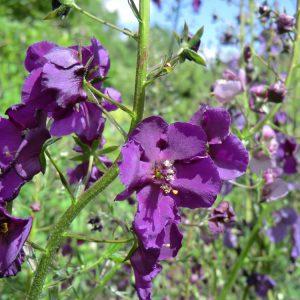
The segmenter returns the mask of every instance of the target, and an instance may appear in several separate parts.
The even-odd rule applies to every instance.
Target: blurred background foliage
[[[63,46],[77,44],[88,45],[90,37],[97,37],[110,53],[111,65],[108,82],[112,86],[121,91],[125,104],[132,104],[135,73],[136,47],[135,42],[122,37],[114,31],[91,21],[85,17],[72,12],[65,20],[42,20],[51,9],[51,1],[31,0],[0,0],[0,115],[11,105],[20,102],[21,89],[23,82],[27,75],[23,63],[28,46],[38,41],[49,40]],[[53,266],[53,276],[48,277],[44,299],[133,299],[135,295],[133,285],[133,275],[128,276],[128,270],[119,264],[120,258],[124,258],[130,248],[124,246],[119,250],[110,245],[85,243],[79,246],[74,239],[69,246],[72,246],[72,256],[60,256]],[[180,66],[168,76],[156,81],[148,90],[146,106],[146,114],[160,114],[169,121],[188,120],[200,103],[210,101],[210,86],[219,77],[225,66],[217,59],[208,70],[195,64],[188,62]],[[228,268],[237,256],[234,250],[224,249],[221,238],[214,244],[206,245],[200,237],[200,232],[193,236],[190,230],[186,230],[183,248],[174,263],[166,262],[163,273],[155,280],[154,299],[181,299],[178,295],[186,294],[189,285],[190,265],[201,261],[205,280],[213,281],[214,286],[222,284]],[[15,214],[21,216],[33,214],[29,207],[33,202],[41,203],[41,210],[34,214],[35,221],[30,239],[41,246],[45,245],[51,226],[57,218],[69,205],[70,201],[53,168],[48,165],[45,176],[37,175],[34,180],[23,188],[15,204]],[[115,204],[113,200],[117,192],[121,190],[121,184],[116,180],[111,187],[91,203],[75,221],[71,230],[100,238],[112,239],[119,236],[123,238],[120,224],[130,227],[135,209],[126,202]],[[278,299],[298,300],[300,291],[299,272],[289,272],[289,261],[283,258],[288,255],[289,249],[277,247],[270,250],[263,267],[271,274],[276,274],[275,278],[278,284]],[[32,277],[36,262],[37,252],[28,247],[27,251],[31,258],[23,265],[23,271],[17,277],[0,281],[0,300],[23,299]],[[169,51],[172,35],[171,31],[155,26],[151,33],[151,49],[150,65],[153,66],[160,62]],[[51,147],[51,152],[64,172],[76,164],[70,158],[76,154],[72,151],[72,138],[66,138]],[[102,1],[98,0],[78,1],[85,9],[116,24],[118,16],[105,10]],[[216,292],[194,283],[187,292],[192,299],[205,299]],[[242,200],[246,198],[245,190],[233,190],[229,198],[236,211],[241,211],[245,208]],[[112,126],[106,126],[105,135],[108,145],[119,145],[123,142]],[[97,232],[91,233],[87,223],[91,217],[99,216],[103,227],[102,233]],[[113,113],[126,129],[127,123],[124,114],[117,112]],[[200,221],[203,216],[200,210],[195,210],[192,217],[194,222]],[[291,194],[276,207],[295,200]],[[237,290],[231,299],[241,300],[241,291]],[[245,285],[245,278],[241,276],[235,286]],[[168,277],[178,284],[169,286]],[[259,243],[267,243],[263,238]],[[93,265],[98,258],[98,264]],[[109,155],[114,158],[115,153]],[[251,256],[247,262],[251,263]],[[81,266],[85,266],[84,272]]]

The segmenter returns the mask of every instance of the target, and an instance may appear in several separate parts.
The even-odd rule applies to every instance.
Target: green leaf
[[[189,29],[187,24],[185,21],[182,37],[183,41],[188,41],[189,35]]]
[[[203,34],[204,30],[204,29],[203,25],[193,36],[188,43],[189,47],[191,48],[197,44],[201,38]]]
[[[98,151],[97,150],[97,155],[102,155],[110,153],[115,151],[120,147],[116,145],[112,146],[110,146],[102,149]]]
[[[74,161],[85,162],[89,160],[89,155],[83,154],[82,155],[78,155],[71,158],[69,159],[72,161]]]
[[[184,49],[182,53],[182,54],[186,60],[187,59],[203,66],[206,66],[206,63],[203,57],[196,52],[190,49]]]
[[[134,1],[132,0],[128,0],[128,3],[133,13],[139,22],[142,22],[142,20],[138,10],[136,6]]]
[[[89,146],[82,142],[77,136],[73,136],[73,138],[76,144],[81,147],[82,151],[87,154],[89,155],[90,154],[90,150]]]
[[[70,9],[70,7],[65,5],[62,5],[47,14],[44,18],[44,20],[58,19],[67,15]]]
[[[42,148],[42,150],[39,156],[39,160],[42,168],[42,173],[45,174],[47,162],[46,164],[46,158],[44,150]]]
[[[125,262],[130,259],[130,258],[136,250],[138,247],[138,243],[136,237],[134,241],[134,242],[131,248],[126,256],[123,261],[124,262]]]

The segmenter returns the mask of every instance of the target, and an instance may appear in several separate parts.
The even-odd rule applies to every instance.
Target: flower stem
[[[217,299],[219,300],[223,300],[227,299],[228,294],[236,280],[240,270],[243,265],[244,261],[248,255],[251,248],[255,241],[258,234],[261,229],[264,217],[268,211],[267,207],[262,207],[261,212],[257,220],[255,225],[252,230],[244,248],[239,256],[236,261],[233,267],[229,273],[229,276],[225,283],[225,284],[220,295]]]
[[[56,254],[57,250],[60,246],[64,238],[64,233],[68,230],[70,225],[73,221],[91,200],[92,200],[111,184],[118,174],[118,167],[117,162],[119,158],[119,154],[118,157],[111,167],[106,171],[104,175],[87,190],[79,196],[75,204],[69,207],[66,212],[62,215],[58,221],[53,227],[44,253],[41,257],[34,276],[33,281],[28,294],[27,299],[31,300],[35,300],[40,298],[49,268]],[[147,72],[149,38],[150,24],[150,0],[141,0],[139,5],[141,20],[139,24],[138,51],[137,58],[136,78],[135,87],[135,92],[133,108],[134,116],[131,123],[131,130],[142,120],[144,108],[145,94],[145,84]],[[82,13],[87,14],[86,12],[82,11]],[[98,20],[94,16],[93,19]]]
[[[145,87],[147,77],[148,57],[149,40],[150,26],[150,0],[139,0],[139,11],[141,19],[139,23],[138,45],[138,49],[136,69],[135,89],[134,94],[134,100],[133,109],[135,113],[135,116],[132,121],[131,126],[131,130],[141,121],[143,117],[145,98]]]
[[[88,12],[83,9],[77,5],[75,4],[73,4],[72,7],[84,15],[85,15],[94,20],[115,30],[116,30],[126,35],[135,39],[136,39],[136,35],[132,32],[130,30],[126,29],[119,28],[119,27],[113,24],[95,16]]]

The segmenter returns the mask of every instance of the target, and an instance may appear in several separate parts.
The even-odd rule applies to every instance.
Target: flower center
[[[160,184],[160,187],[165,194],[169,194],[171,191],[174,195],[178,195],[178,191],[172,188],[170,184],[175,178],[175,169],[173,164],[174,163],[169,160],[164,160],[166,161],[160,162],[155,164],[153,171],[153,179]]]
[[[7,233],[9,229],[8,228],[8,223],[1,223],[0,226],[0,233],[6,234]]]

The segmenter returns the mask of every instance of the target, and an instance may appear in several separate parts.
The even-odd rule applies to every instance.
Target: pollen
[[[6,234],[8,231],[8,223],[3,223],[1,224],[0,225],[0,232],[4,234]]]
[[[177,190],[173,189],[172,192],[175,196],[176,195],[180,192]]]

